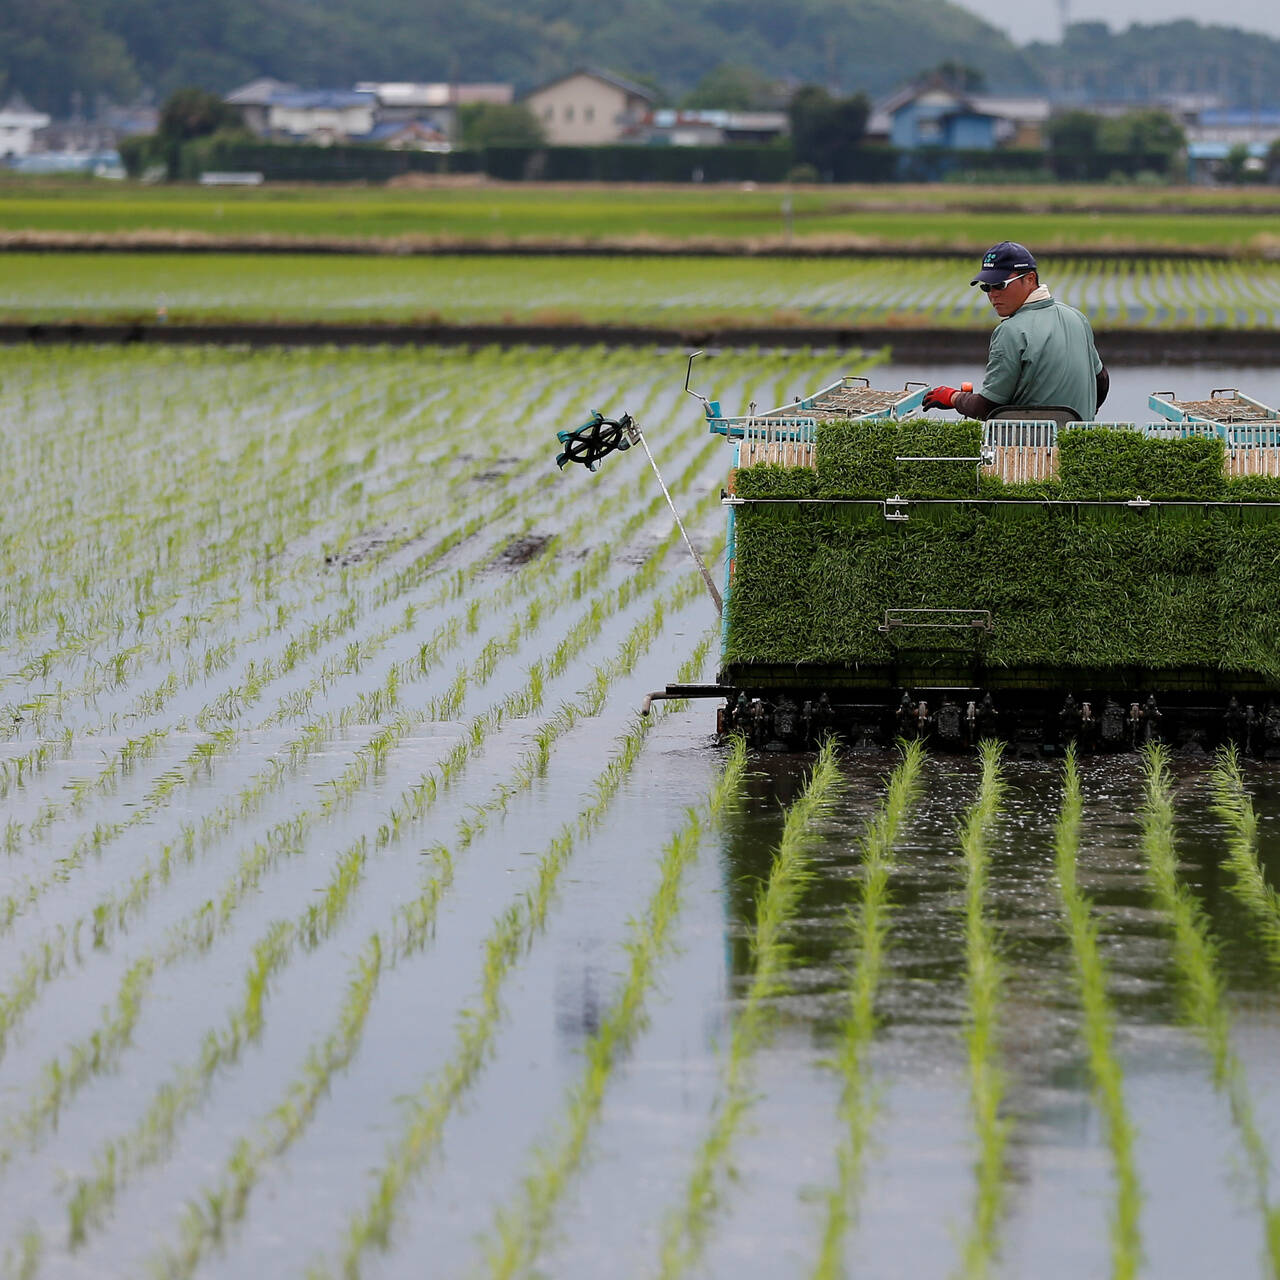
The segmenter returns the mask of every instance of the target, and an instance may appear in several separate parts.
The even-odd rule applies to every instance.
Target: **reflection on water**
[[[966,758],[934,758],[928,763],[926,787],[895,852],[888,962],[878,1004],[882,1019],[874,1066],[885,1088],[861,1221],[850,1244],[861,1275],[910,1275],[905,1262],[940,1276],[953,1270],[973,1178],[967,1107],[962,864],[955,826],[975,793],[977,762]],[[1263,1229],[1238,1173],[1243,1155],[1205,1054],[1182,1022],[1169,928],[1151,902],[1140,840],[1143,771],[1136,757],[1118,756],[1082,760],[1085,817],[1079,881],[1094,903],[1117,1023],[1116,1048],[1126,1072],[1126,1095],[1140,1129],[1137,1157],[1144,1185],[1143,1244],[1161,1276],[1199,1276],[1211,1256],[1216,1274],[1256,1274]],[[1009,1219],[1004,1230],[1007,1275],[1064,1276],[1106,1273],[1110,1159],[1090,1088],[1069,944],[1061,922],[1052,837],[1059,801],[1059,763],[1011,758],[1005,765],[1008,786],[992,854],[988,901],[1005,963],[1001,1058],[1007,1076],[1006,1113],[1011,1122]],[[1211,810],[1206,760],[1174,760],[1181,872],[1211,924],[1234,1021],[1234,1043],[1245,1063],[1263,1137],[1280,1140],[1280,1098],[1269,1082],[1280,1044],[1277,978],[1259,941],[1257,923],[1232,892],[1221,827]],[[846,787],[811,842],[813,875],[791,933],[793,970],[778,1011],[789,1042],[806,1027],[815,1063],[831,1051],[853,961],[849,912],[858,902],[860,838],[893,758],[845,758]],[[745,803],[728,826],[724,846],[728,957],[736,993],[744,990],[756,895],[781,831],[782,812],[803,786],[807,763],[802,757],[766,756],[754,760]],[[1263,861],[1271,883],[1280,883],[1280,773],[1254,764],[1249,775],[1261,819]],[[919,1227],[933,1200],[947,1210],[950,1228]],[[1193,1242],[1187,1198],[1199,1205]],[[901,1194],[915,1180],[920,1196]]]

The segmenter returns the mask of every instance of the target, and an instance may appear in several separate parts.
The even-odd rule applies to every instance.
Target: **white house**
[[[298,92],[298,85],[267,77],[263,77],[243,85],[229,93],[224,99],[225,103],[238,109],[245,127],[256,135],[265,136],[269,131],[269,113],[271,104],[276,95]]]
[[[377,111],[377,99],[372,93],[340,90],[280,92],[273,96],[268,106],[268,131],[271,136],[295,138],[325,145],[361,137],[370,133],[374,127]]]
[[[327,90],[303,91],[293,85],[268,78],[261,78],[238,88],[224,98],[225,103],[238,109],[246,127],[258,136],[329,144],[367,135],[376,124],[378,105],[376,94],[366,91]]]
[[[23,156],[31,152],[35,133],[51,124],[51,116],[33,110],[16,94],[0,111],[0,159]]]
[[[542,86],[526,95],[524,102],[542,126],[548,142],[557,145],[599,145],[618,141],[645,122],[655,100],[653,93],[645,87],[605,72],[581,69]]]
[[[441,132],[450,138],[456,136],[458,107],[473,103],[510,104],[514,98],[514,86],[503,83],[425,83],[403,82],[359,82],[355,87],[358,92],[372,92],[378,101],[378,124],[416,121]]]

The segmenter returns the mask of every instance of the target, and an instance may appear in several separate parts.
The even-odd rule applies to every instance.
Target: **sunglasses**
[[[978,286],[983,293],[997,292],[1001,291],[1014,282],[1023,278],[1032,272],[1027,271],[1013,277],[1000,283],[991,283],[981,282]]]

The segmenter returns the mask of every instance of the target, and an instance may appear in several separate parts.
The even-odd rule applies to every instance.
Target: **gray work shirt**
[[[1093,419],[1097,410],[1097,375],[1103,367],[1095,347],[1091,327],[1084,315],[1073,307],[1051,298],[1025,304],[998,325],[991,336],[988,363],[980,393],[997,405],[1065,406],[1074,410],[1085,422]]]

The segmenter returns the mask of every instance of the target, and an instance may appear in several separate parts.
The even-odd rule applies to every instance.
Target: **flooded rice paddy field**
[[[5,436],[0,771],[0,1255],[11,1275],[942,1275],[1275,1274],[1277,1230],[1268,1177],[1280,1134],[1279,975],[1280,774],[1262,762],[1227,771],[1200,757],[1047,759],[884,754],[749,755],[712,737],[710,703],[635,714],[647,690],[715,674],[716,622],[641,458],[611,456],[596,475],[554,470],[554,429],[625,406],[640,418],[699,545],[717,555],[726,451],[686,408],[681,357],[656,351],[172,352],[61,349],[0,354],[0,414]],[[751,352],[708,359],[703,377],[727,405],[775,403],[846,371],[824,357]]]
[[[745,324],[888,328],[917,325],[985,328],[992,320],[989,298],[970,286],[972,259],[735,259],[730,271],[722,258],[455,256],[408,257],[326,256],[322,273],[310,255],[7,253],[0,288],[0,317],[30,321],[154,320],[160,310],[174,323],[217,320],[440,323],[540,323],[721,326]],[[1042,276],[1058,298],[1082,309],[1096,327],[1269,329],[1280,319],[1280,264],[1274,261],[1056,260],[1047,252],[1040,257]]]

